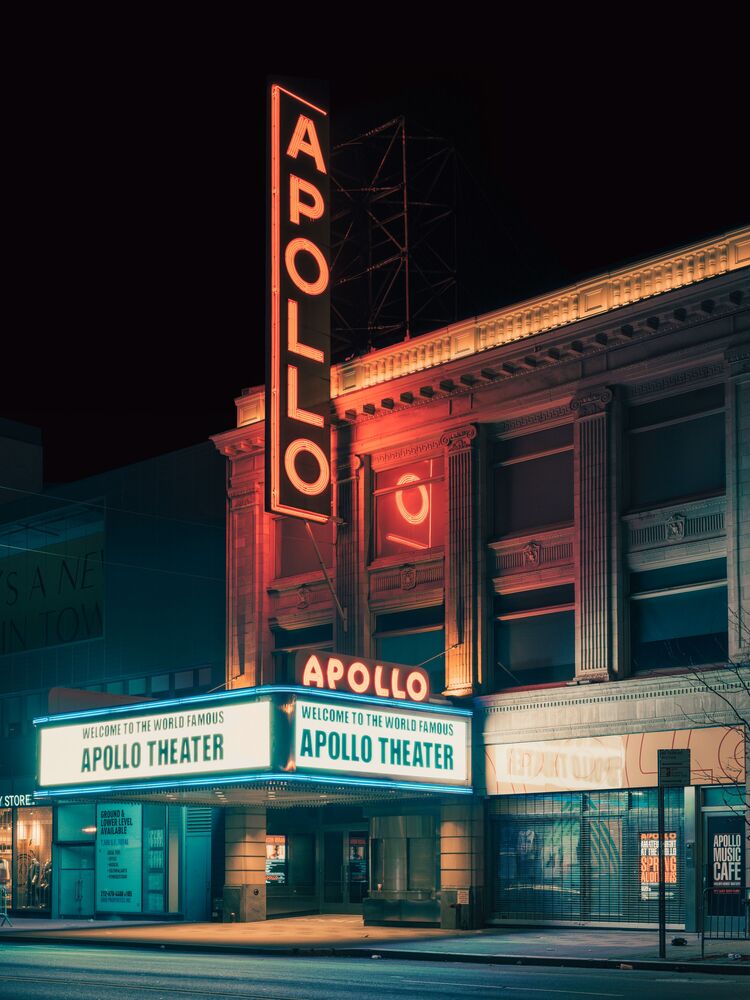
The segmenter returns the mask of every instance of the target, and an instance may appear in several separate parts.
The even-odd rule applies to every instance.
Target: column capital
[[[477,436],[477,429],[475,424],[470,424],[458,428],[454,428],[443,433],[440,438],[440,442],[442,446],[446,447],[449,453],[464,451],[470,449],[473,441]]]
[[[745,342],[726,349],[725,356],[729,378],[736,378],[750,374],[750,342]]]
[[[570,403],[570,408],[578,418],[596,415],[606,412],[614,397],[613,390],[607,386],[599,386],[579,392],[573,397]]]

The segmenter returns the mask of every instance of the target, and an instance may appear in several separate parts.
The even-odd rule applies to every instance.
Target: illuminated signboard
[[[445,523],[445,496],[443,476],[443,458],[436,458],[415,462],[377,473],[375,494],[376,512],[376,557],[406,552],[418,552],[444,545]]]
[[[140,912],[142,908],[142,806],[130,804],[99,804],[97,808],[96,873],[97,911],[106,912],[133,913]]]
[[[289,685],[251,688],[155,703],[124,705],[34,719],[38,734],[38,777],[35,800],[72,796],[121,794],[134,789],[164,793],[167,788],[210,788],[214,785],[257,786],[264,783],[309,783],[384,786],[471,794],[470,753],[471,712],[465,709]],[[130,844],[122,840],[116,845],[125,869]],[[276,851],[268,860],[282,861],[280,842],[270,842]],[[123,822],[134,836],[137,840],[134,822]],[[117,813],[107,817],[116,828]],[[111,837],[127,837],[113,828]]]
[[[330,429],[329,421],[330,391],[329,163],[329,123],[326,111],[275,83],[270,88],[270,163],[269,250],[270,272],[266,396],[266,510],[322,522],[331,516]]]
[[[641,897],[643,901],[658,899],[659,889],[659,843],[658,832],[641,832],[640,837],[640,875]],[[677,833],[668,831],[664,836],[664,859],[665,885],[675,887],[677,882]],[[674,898],[675,888],[666,888],[666,898]]]
[[[485,775],[488,794],[499,795],[560,791],[617,789],[654,787],[657,783],[658,750],[681,744],[691,747],[691,783],[699,784],[710,780],[715,783],[745,783],[745,751],[743,735],[730,727],[717,726],[692,729],[488,745],[485,749]]]
[[[323,689],[348,691],[355,694],[374,695],[378,697],[419,702],[428,701],[430,694],[430,680],[428,672],[422,668],[377,662],[337,653],[330,653],[306,650],[296,654],[296,675],[302,686]]]
[[[424,782],[454,784],[466,783],[470,779],[468,750],[469,720],[464,716],[408,711],[382,706],[373,700],[369,703],[308,700],[298,697],[295,707],[295,759],[298,770],[345,772],[351,775],[386,777],[404,782]]]
[[[96,713],[88,713],[90,720],[41,728],[39,740],[39,785],[43,788],[178,778],[223,773],[267,766],[270,762],[269,702],[257,701],[240,704],[221,704],[214,707],[190,707],[165,713],[118,716],[107,714],[96,720]]]
[[[286,835],[266,835],[266,883],[281,885],[286,884],[287,860],[287,840]]]
[[[708,913],[713,916],[742,916],[744,903],[743,890],[745,883],[745,820],[743,816],[709,815],[707,819],[707,874],[706,885],[713,891],[709,893],[708,906]]]

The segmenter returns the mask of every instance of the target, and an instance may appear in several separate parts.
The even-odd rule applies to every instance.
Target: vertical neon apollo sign
[[[329,422],[330,386],[329,172],[328,168],[329,124],[327,112],[280,86],[270,86],[270,179],[269,234],[270,288],[266,392],[266,510],[324,523],[331,516],[330,426]]]

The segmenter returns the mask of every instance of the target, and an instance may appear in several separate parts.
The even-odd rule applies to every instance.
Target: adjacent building
[[[209,442],[69,484],[43,487],[41,435],[35,429],[5,421],[0,424],[0,880],[10,911],[20,915],[93,916],[98,909],[94,886],[105,855],[97,849],[97,823],[93,807],[60,802],[53,805],[34,799],[36,751],[33,718],[54,712],[191,695],[224,686],[224,469]],[[164,847],[172,846],[172,864],[153,872],[142,912],[210,915],[212,813],[162,805],[149,808],[148,821]],[[198,874],[190,894],[178,878],[188,859]]]

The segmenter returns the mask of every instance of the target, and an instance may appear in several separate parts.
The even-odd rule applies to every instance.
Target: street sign
[[[658,750],[658,783],[660,787],[683,787],[691,784],[691,753],[689,749],[679,749],[675,750]]]
[[[659,957],[663,960],[666,956],[666,896],[665,879],[666,875],[665,852],[665,788],[686,786],[691,784],[691,754],[689,749],[674,749],[672,750],[658,750],[658,842],[659,846],[658,869],[659,892],[658,897]]]

